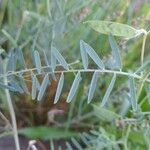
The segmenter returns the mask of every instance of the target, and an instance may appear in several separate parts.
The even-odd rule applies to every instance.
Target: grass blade
[[[60,94],[61,94],[64,83],[64,74],[62,73],[60,78],[58,84],[55,97],[54,102],[55,105],[58,101],[60,96]]]
[[[69,101],[70,103],[76,93],[77,90],[80,82],[82,78],[81,77],[80,72],[78,72],[74,80],[69,93],[66,101],[69,103]]]
[[[18,130],[19,134],[23,135],[31,139],[35,139],[36,140],[40,139],[49,140],[51,139],[52,141],[52,139],[56,140],[61,138],[66,139],[73,137],[77,137],[79,136],[77,132],[74,132],[69,130],[65,132],[65,129],[64,128],[56,127],[43,126],[39,126],[37,127],[33,127],[23,128]]]
[[[104,107],[108,100],[111,92],[114,86],[116,79],[116,74],[113,75],[115,76],[113,76],[108,88],[107,89],[102,101],[101,106],[102,107]]]

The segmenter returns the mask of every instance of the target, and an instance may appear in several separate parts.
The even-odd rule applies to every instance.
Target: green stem
[[[145,48],[147,36],[150,32],[150,31],[146,32],[145,32],[143,37],[143,41],[141,55],[141,65],[143,65],[144,59]]]
[[[17,43],[16,42],[13,38],[6,30],[2,29],[2,32],[8,39],[13,45],[15,47],[17,47]]]
[[[101,73],[105,73],[114,74],[114,73],[118,75],[129,76],[140,80],[141,79],[144,77],[139,75],[138,74],[125,72],[121,71],[112,70],[102,69],[104,70],[92,69],[85,69],[87,70],[83,69],[72,69],[70,70],[64,70],[60,71],[48,72],[49,74],[56,73],[68,73],[81,72],[85,73],[89,72],[87,73],[91,72],[92,73],[96,71],[96,72]],[[37,71],[37,68],[31,68],[33,69],[29,69],[13,72],[9,72],[6,74],[1,74],[0,77],[1,78],[5,76],[6,77],[13,75],[17,75],[21,73],[22,74],[28,73],[30,74],[30,72],[35,71]],[[40,69],[48,69],[52,67],[49,66],[44,66]],[[145,81],[149,83],[150,83],[150,79],[146,79]],[[27,77],[30,76],[30,75],[26,75],[23,77]],[[37,73],[37,74],[34,75],[41,75]]]
[[[128,147],[128,143],[127,145],[129,135],[131,130],[131,125],[130,123],[127,129],[124,143],[125,150],[129,150]]]
[[[18,135],[17,128],[16,120],[15,113],[12,102],[9,90],[7,89],[5,89],[6,97],[8,105],[11,118],[12,124],[13,134],[15,142],[16,148],[16,150],[20,150],[19,139]],[[7,86],[8,83],[6,75],[4,78],[4,82]],[[5,68],[6,70],[6,67]]]

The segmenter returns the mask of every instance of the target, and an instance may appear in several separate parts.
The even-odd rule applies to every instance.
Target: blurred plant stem
[[[12,125],[14,140],[15,140],[16,150],[20,150],[19,139],[17,130],[17,126],[16,121],[15,112],[13,106],[12,101],[9,90],[7,89],[5,89],[7,104],[8,102],[9,112],[11,117]],[[4,84],[7,85],[8,83],[6,75],[4,78]],[[6,66],[7,62],[5,60],[4,65],[4,70],[6,73]]]
[[[146,42],[147,37],[150,32],[149,30],[148,32],[144,32],[143,41],[141,55],[141,65],[143,65],[144,59],[144,55]]]

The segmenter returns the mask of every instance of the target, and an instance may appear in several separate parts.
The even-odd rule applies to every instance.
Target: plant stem
[[[87,70],[83,69],[72,69],[70,70],[64,70],[51,72],[47,72],[50,74],[55,73],[68,73],[81,72],[85,73],[90,72],[92,73],[96,71],[96,72],[101,73],[107,73],[114,74],[114,73],[118,75],[129,76],[140,80],[141,79],[144,77],[139,75],[138,74],[125,72],[121,71],[112,70],[102,69],[104,70],[92,69],[85,69]],[[29,69],[13,72],[9,72],[6,74],[1,74],[0,77],[1,78],[5,76],[6,77],[13,75],[17,75],[21,73],[21,74],[24,73],[28,73],[30,74],[31,71],[37,71],[37,68],[31,68],[33,69]],[[48,69],[52,67],[49,66],[43,66],[42,69]],[[146,79],[145,81],[149,83],[150,83],[150,79]],[[23,76],[26,77],[30,76],[31,75],[25,75],[27,76]],[[37,74],[34,75],[41,75],[37,73]]]
[[[145,46],[147,37],[147,34],[144,34],[142,47],[141,56],[141,65],[143,65],[144,59]]]
[[[9,126],[11,129],[12,127],[9,121],[1,111],[0,113],[0,117],[4,120],[8,127]]]
[[[17,43],[16,42],[13,38],[6,30],[2,29],[2,33],[6,36],[13,45],[15,47],[17,47]]]
[[[15,142],[16,148],[16,150],[20,150],[19,139],[18,135],[17,128],[16,120],[15,113],[12,102],[9,90],[7,89],[5,89],[6,97],[8,105],[11,118],[12,124],[13,134]],[[8,83],[6,75],[4,78],[4,82],[7,86]],[[5,68],[6,70],[6,67]]]
[[[129,124],[126,132],[124,144],[125,150],[129,150],[127,144],[128,139],[130,132],[131,128],[131,124]]]
[[[145,32],[143,37],[143,41],[141,55],[141,65],[143,65],[144,59],[144,55],[146,42],[147,36],[150,32],[150,31],[146,32]]]
[[[8,77],[12,75],[16,75],[21,73],[21,74],[25,73],[29,73],[33,71],[37,71],[37,68],[30,68],[32,69],[28,69],[17,71],[13,72],[15,71],[11,71],[4,74],[0,74],[0,78],[3,78],[4,76]],[[76,61],[69,64],[67,65],[71,66],[79,63],[81,61],[77,60]],[[41,69],[52,69],[51,66],[42,66]],[[62,66],[61,64],[58,64],[57,67]]]

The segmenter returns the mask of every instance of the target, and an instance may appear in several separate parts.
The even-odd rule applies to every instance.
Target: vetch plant
[[[35,68],[28,68],[24,55],[21,48],[16,46],[15,50],[10,51],[7,55],[4,50],[1,50],[0,53],[2,56],[5,52],[6,58],[4,59],[8,59],[7,64],[3,63],[1,65],[6,65],[6,71],[0,73],[0,87],[7,90],[7,96],[9,91],[21,93],[31,94],[33,100],[41,101],[45,93],[47,88],[51,83],[52,80],[58,80],[57,88],[55,94],[53,101],[54,104],[58,103],[59,100],[63,91],[64,85],[67,80],[65,77],[67,73],[73,73],[74,77],[73,81],[67,96],[66,97],[66,102],[71,103],[76,95],[81,83],[83,82],[83,74],[88,74],[92,73],[92,77],[89,86],[87,94],[87,104],[94,102],[94,94],[96,90],[99,78],[103,78],[104,73],[106,77],[109,73],[112,77],[110,82],[103,97],[100,102],[99,106],[93,106],[94,112],[97,112],[96,115],[107,122],[111,122],[115,119],[123,118],[120,114],[109,112],[107,108],[111,94],[113,94],[113,89],[119,77],[121,76],[128,79],[128,93],[127,98],[132,109],[131,116],[140,116],[150,114],[150,112],[143,112],[141,107],[142,103],[138,101],[141,91],[138,92],[136,82],[140,83],[139,89],[142,90],[144,85],[150,86],[149,72],[143,72],[144,68],[149,67],[149,61],[144,63],[144,51],[146,39],[147,36],[150,31],[141,30],[137,30],[132,27],[128,25],[114,22],[104,21],[88,21],[84,23],[100,33],[107,34],[111,49],[112,49],[111,56],[112,54],[113,61],[111,62],[112,68],[108,67],[102,58],[102,56],[99,56],[91,46],[82,40],[80,40],[80,47],[81,61],[76,64],[81,63],[83,67],[77,68],[73,68],[74,62],[68,63],[58,49],[52,43],[50,50],[50,59],[43,51],[43,55],[36,50],[31,51],[33,57],[35,61]],[[143,44],[141,52],[141,66],[135,71],[124,71],[123,61],[120,54],[120,50],[114,36],[123,37],[127,39],[135,38],[144,33]],[[115,147],[119,149],[119,144],[123,144],[126,149],[127,147],[127,139],[120,141],[110,140],[111,138],[106,133],[102,128],[101,131],[96,132],[89,145],[90,138],[84,135],[80,135],[85,144],[89,146],[94,147],[95,149],[99,147],[101,142],[101,150],[105,147]],[[82,146],[75,140],[77,139],[72,138],[71,140],[74,145],[80,150]],[[28,88],[27,81],[30,77],[32,84],[31,92]],[[17,134],[15,122],[13,124],[14,133],[16,140],[16,146],[17,144]],[[9,106],[12,117],[14,116],[14,110],[12,110],[12,106]],[[90,67],[90,59],[95,63],[95,66]],[[40,83],[37,76],[42,76],[43,78],[42,82]],[[67,145],[68,149],[72,146],[67,143]],[[8,103],[12,104],[11,103],[11,98],[9,98]],[[16,69],[19,63],[19,70]],[[43,59],[44,61],[46,65],[43,65]],[[6,35],[5,31],[1,31]],[[59,74],[59,78],[55,77]],[[95,143],[98,147],[95,148]],[[98,136],[98,139],[94,138]],[[2,80],[5,79],[5,82]]]

